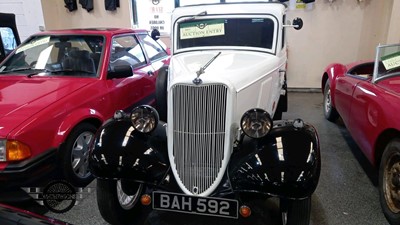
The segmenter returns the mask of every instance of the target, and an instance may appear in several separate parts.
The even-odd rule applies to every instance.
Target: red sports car
[[[379,182],[380,200],[383,211],[388,221],[392,224],[400,224],[400,121],[398,114],[400,111],[400,44],[392,45],[381,45],[377,47],[375,60],[370,62],[358,62],[347,65],[337,64],[332,64],[327,67],[322,77],[322,88],[324,95],[324,115],[328,120],[333,122],[340,116],[349,132],[355,141],[371,163],[379,168]]]
[[[84,186],[93,179],[88,169],[88,147],[98,127],[106,120],[112,117],[116,109],[127,109],[142,104],[153,104],[155,95],[155,82],[159,69],[165,64],[169,64],[169,55],[145,30],[113,29],[78,29],[43,32],[32,36],[11,53],[0,65],[0,191],[11,187],[31,185],[33,181],[58,168],[65,179],[75,186]]]

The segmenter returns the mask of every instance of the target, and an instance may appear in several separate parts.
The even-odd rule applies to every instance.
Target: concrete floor
[[[356,145],[340,120],[336,123],[331,123],[324,119],[322,111],[322,93],[289,92],[289,112],[283,114],[283,118],[290,119],[300,118],[314,125],[318,131],[321,145],[322,163],[322,170],[319,185],[312,199],[312,206],[311,225],[383,225],[388,224],[383,216],[379,203],[377,183],[377,171],[372,167]],[[228,220],[221,220],[216,218],[193,216],[181,214],[154,212],[144,218],[142,224],[175,224],[227,224],[278,225],[278,216],[277,202],[272,199],[265,202],[260,202],[259,208],[253,208],[253,215],[249,218],[236,221]],[[56,214],[49,212],[43,207],[35,203],[26,204],[22,207],[77,225],[102,225],[107,224],[101,217],[97,208],[96,198],[94,191],[88,194],[74,207],[69,212],[62,214]],[[95,182],[89,185],[94,189]]]

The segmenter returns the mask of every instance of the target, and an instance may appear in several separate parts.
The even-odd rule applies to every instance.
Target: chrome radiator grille
[[[178,179],[191,194],[198,195],[204,192],[214,183],[221,168],[224,157],[227,101],[227,86],[214,84],[216,85],[210,85],[194,86],[178,85],[174,86],[172,91],[173,97],[173,151]]]

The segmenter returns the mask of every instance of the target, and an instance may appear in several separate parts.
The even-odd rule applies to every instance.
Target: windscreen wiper
[[[41,72],[53,74],[62,73],[71,73],[75,72],[78,73],[95,74],[95,72],[93,72],[85,70],[51,70],[45,69],[43,70],[42,70],[36,73],[32,73],[27,75],[28,78],[29,76],[29,78],[36,75],[40,74]]]
[[[22,68],[16,68],[9,70],[1,71],[0,74],[15,72],[25,71],[30,70],[37,70],[37,69],[30,67],[24,67]]]
[[[183,20],[182,22],[188,21],[196,19],[196,17],[202,16],[206,16],[207,15],[207,11],[203,11],[195,15]]]

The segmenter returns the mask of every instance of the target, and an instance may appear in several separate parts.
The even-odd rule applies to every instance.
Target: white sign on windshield
[[[400,67],[400,52],[399,52],[383,57],[382,58],[382,63],[383,63],[386,70],[394,69],[395,68]]]

